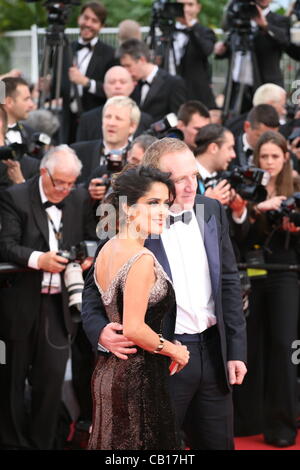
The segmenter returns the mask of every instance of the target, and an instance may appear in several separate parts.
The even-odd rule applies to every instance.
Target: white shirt
[[[8,124],[8,128],[5,137],[6,144],[11,144],[15,143],[22,144],[23,141],[22,138],[21,132],[18,130],[11,130],[11,128],[15,126],[17,123],[9,125]]]
[[[175,330],[175,334],[193,334],[200,333],[216,323],[215,308],[212,292],[211,282],[208,261],[202,237],[196,217],[192,210],[192,219],[188,225],[182,222],[176,222],[163,232],[161,236],[163,244],[169,263],[172,274],[177,306],[177,314]]]
[[[150,88],[150,84],[151,85],[158,70],[158,66],[155,65],[151,73],[146,77],[145,81],[149,82],[147,83],[149,84],[144,84],[141,89],[141,99],[140,104],[142,104],[145,100]]]
[[[46,291],[49,285],[51,279],[51,289],[50,293],[56,293],[61,292],[61,279],[59,273],[52,273],[52,278],[50,273],[44,271],[42,282],[42,290]],[[57,231],[59,230],[62,214],[62,210],[57,208],[55,205],[50,207],[45,210],[51,218]],[[55,236],[55,234],[51,223],[48,218],[49,240],[49,245],[50,251],[59,251],[58,241]],[[28,267],[39,270],[38,263],[38,258],[45,253],[38,251],[34,251],[30,256],[28,262]],[[41,177],[39,179],[39,188],[42,204],[48,200],[45,194],[43,189]]]
[[[81,73],[85,76],[93,53],[93,49],[98,41],[98,37],[96,37],[89,41],[92,47],[92,49],[83,48],[76,52],[76,63]],[[95,94],[96,92],[96,81],[91,79],[91,84],[89,89],[89,93]],[[79,96],[82,96],[83,92],[83,88],[82,85],[77,85],[78,89]],[[86,44],[86,41],[83,41],[80,37],[77,41],[81,44]]]

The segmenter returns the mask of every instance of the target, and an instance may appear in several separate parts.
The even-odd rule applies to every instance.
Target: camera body
[[[36,132],[31,135],[29,144],[14,142],[9,145],[0,147],[0,160],[5,160],[10,159],[19,161],[25,154],[31,156],[35,158],[41,159],[44,154],[44,147],[51,144],[51,139],[48,135],[44,133],[40,133]]]
[[[86,258],[91,257],[93,258],[95,254],[97,247],[97,242],[93,241],[83,241],[79,243],[79,244],[71,246],[68,250],[60,250],[57,254],[66,258],[71,262],[78,261],[76,262],[82,263]]]
[[[295,192],[292,196],[285,200],[283,200],[279,209],[275,211],[274,210],[266,212],[270,222],[275,225],[281,225],[283,217],[288,217],[290,221],[294,223],[296,227],[300,227],[300,192]]]
[[[228,6],[226,18],[229,26],[236,29],[251,29],[251,20],[257,16],[258,12],[256,2],[255,0],[235,0]]]
[[[152,6],[152,14],[155,19],[160,23],[164,24],[169,21],[171,22],[175,22],[175,19],[179,17],[184,17],[184,4],[175,2],[171,2],[164,0],[155,0]]]
[[[156,122],[151,125],[149,129],[144,133],[150,135],[151,135],[160,139],[166,137],[172,138],[176,138],[184,141],[184,135],[181,130],[176,128],[178,121],[177,117],[174,113],[170,113],[163,118],[163,119]]]
[[[267,192],[265,188],[266,184],[268,183],[269,177],[268,173],[259,168],[245,166],[241,167],[236,167],[231,170],[221,172],[216,179],[212,180],[212,183],[207,186],[215,186],[220,181],[226,179],[231,186],[243,199],[257,203],[265,200],[267,196]]]

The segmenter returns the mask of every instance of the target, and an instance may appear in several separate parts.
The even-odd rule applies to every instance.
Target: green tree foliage
[[[41,27],[47,26],[48,22],[48,16],[46,8],[44,6],[44,0],[29,3],[24,0],[0,0],[0,32],[29,29],[32,24],[36,24]],[[120,21],[127,18],[135,19],[143,25],[149,25],[153,0],[102,0],[102,2],[107,8],[109,12],[107,22],[107,26],[117,26]],[[200,15],[201,22],[206,25],[218,27],[220,23],[223,7],[227,0],[219,0],[215,3],[210,0],[202,0],[202,11]],[[68,19],[67,25],[71,27],[76,25],[76,19],[81,6],[72,6]],[[67,6],[70,0],[65,0]],[[86,2],[79,2],[82,4]]]

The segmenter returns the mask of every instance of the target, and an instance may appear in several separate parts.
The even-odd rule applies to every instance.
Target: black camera
[[[57,254],[68,259],[69,261],[64,273],[64,281],[68,292],[69,298],[68,304],[73,322],[77,323],[81,321],[81,316],[80,316],[82,305],[82,294],[84,283],[81,266],[79,265],[88,257],[94,258],[97,247],[97,242],[93,241],[83,241],[76,245],[71,246],[69,250],[60,250]]]
[[[44,146],[51,144],[51,139],[48,135],[44,133],[40,133],[36,132],[31,135],[28,145],[24,143],[21,144],[16,142],[12,143],[9,145],[0,147],[0,160],[5,160],[10,159],[19,161],[25,154],[33,157],[39,159],[43,158],[44,152]]]
[[[174,113],[170,113],[163,118],[163,119],[153,123],[147,131],[145,131],[145,134],[151,135],[160,139],[166,137],[172,138],[176,138],[184,141],[184,135],[181,130],[176,128],[178,121],[177,117]]]
[[[294,222],[295,226],[300,227],[300,192],[295,192],[291,197],[287,199],[282,201],[280,208],[277,210],[268,211],[267,214],[270,222],[274,225],[280,226],[282,222],[283,217],[288,217],[290,222]]]
[[[75,0],[61,0],[57,1],[53,0],[46,0],[43,4],[47,10],[48,14],[48,23],[51,25],[66,25],[68,18],[69,14],[69,10],[71,6],[75,6],[80,4],[80,2]],[[36,3],[41,0],[24,0],[28,3]]]
[[[7,146],[1,146],[0,149],[0,160],[9,160],[7,159],[15,160],[19,161],[27,152],[28,149],[26,144],[13,143]]]
[[[152,14],[155,19],[160,23],[165,23],[166,21],[170,21],[174,22],[176,18],[180,17],[184,17],[184,4],[175,2],[171,2],[164,0],[155,0],[152,6]]]
[[[245,200],[246,200],[258,203],[264,201],[267,196],[267,192],[265,188],[269,178],[269,174],[263,170],[258,168],[245,166],[243,167],[236,167],[232,170],[221,172],[216,179],[213,179],[211,183],[206,186],[214,186],[220,181],[226,179],[233,189]]]
[[[256,2],[253,0],[235,0],[228,6],[227,12],[226,19],[228,23],[228,26],[237,29],[242,28],[246,28],[251,29],[251,20],[257,16],[258,12]]]

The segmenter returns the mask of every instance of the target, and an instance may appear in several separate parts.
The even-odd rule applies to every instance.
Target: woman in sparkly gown
[[[119,215],[119,233],[105,244],[99,253],[95,266],[95,278],[109,321],[123,324],[123,334],[136,345],[137,352],[124,361],[114,355],[100,356],[94,372],[92,382],[93,404],[93,424],[88,448],[106,450],[152,450],[159,449],[168,450],[179,449],[179,442],[175,424],[175,418],[168,391],[168,380],[170,359],[178,365],[177,372],[186,365],[189,359],[189,353],[185,346],[176,345],[164,339],[161,334],[161,327],[164,316],[174,305],[175,297],[172,285],[165,272],[152,253],[144,247],[144,241],[151,234],[161,234],[168,211],[169,199],[174,197],[174,187],[168,175],[152,168],[139,167],[126,169],[118,175],[113,184],[114,191],[109,197],[109,201],[116,208],[124,197],[127,202],[122,202]]]

